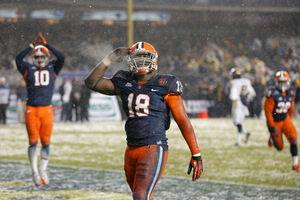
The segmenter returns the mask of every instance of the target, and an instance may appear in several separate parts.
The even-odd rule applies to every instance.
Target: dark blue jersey
[[[287,92],[286,96],[283,95],[281,91],[279,91],[276,87],[272,86],[273,87],[269,87],[267,91],[266,96],[267,97],[273,98],[275,102],[275,105],[273,110],[272,113],[274,121],[281,121],[285,119],[286,119],[288,111],[292,104],[294,100],[295,94],[295,89],[292,87],[290,87],[287,91]]]
[[[37,107],[42,106],[46,106],[51,105],[51,101],[54,87],[54,83],[59,72],[62,68],[64,63],[64,58],[65,58],[64,54],[57,49],[47,43],[46,47],[58,58],[52,60],[42,68],[37,67],[29,62],[23,60],[26,56],[32,49],[30,46],[27,47],[20,52],[16,57],[16,61],[17,67],[20,72],[23,76],[26,82],[27,90],[27,105]]]
[[[127,144],[130,146],[141,146],[161,143],[167,145],[166,131],[170,125],[170,112],[168,107],[164,100],[165,96],[169,94],[175,94],[180,95],[182,92],[182,87],[181,83],[177,77],[170,75],[154,75],[147,83],[140,85],[134,78],[132,74],[127,71],[120,70],[113,76],[112,81],[120,90],[120,96],[122,100],[122,105],[127,117],[125,127],[127,138]]]

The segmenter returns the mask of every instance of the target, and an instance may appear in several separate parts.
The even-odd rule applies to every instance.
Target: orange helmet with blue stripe
[[[135,73],[142,74],[146,74],[157,70],[158,55],[157,52],[154,47],[150,44],[146,42],[137,42],[132,46],[130,50],[131,52],[128,58],[128,63],[129,71]]]

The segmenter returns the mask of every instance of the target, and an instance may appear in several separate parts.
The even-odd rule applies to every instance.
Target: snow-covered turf
[[[204,173],[199,181],[192,182],[191,177],[186,175],[186,172],[190,157],[190,152],[174,120],[167,134],[169,141],[169,158],[162,178],[155,189],[154,195],[155,199],[300,199],[300,173],[291,170],[292,164],[288,143],[285,138],[285,148],[280,152],[267,146],[268,134],[265,119],[246,119],[244,125],[251,133],[250,142],[239,147],[234,146],[236,138],[236,130],[230,118],[221,119],[191,119],[203,158],[204,166]],[[27,157],[28,140],[26,130],[24,125],[11,124],[0,127],[0,199],[131,199],[129,189],[126,183],[123,168],[124,150],[126,146],[124,128],[124,121],[116,122],[63,123],[55,123],[52,138],[49,172],[51,184],[47,187],[35,188],[32,183],[31,173]],[[300,119],[294,119],[295,126],[299,129]]]
[[[42,186],[38,188],[34,186],[31,179],[29,166],[23,162],[0,161],[0,198],[3,199],[25,200],[34,199],[116,199],[131,199],[129,187],[127,186],[123,172],[110,170],[98,170],[90,168],[72,168],[50,165],[48,172],[52,183],[48,186]],[[155,199],[181,200],[194,199],[214,199],[218,200],[227,199],[284,199],[289,200],[300,199],[300,189],[279,187],[266,187],[251,185],[226,182],[202,180],[193,183],[190,179],[171,176],[163,176],[156,188],[155,193]]]

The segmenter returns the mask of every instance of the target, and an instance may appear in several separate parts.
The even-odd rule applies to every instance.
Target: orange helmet
[[[49,59],[49,51],[45,46],[39,45],[35,47],[32,53],[33,57],[34,63],[37,67],[43,68],[47,63]]]
[[[289,89],[290,85],[290,78],[289,74],[285,71],[278,71],[275,76],[275,84],[277,88],[278,89],[283,92],[284,92]]]
[[[131,48],[131,53],[128,58],[128,63],[129,71],[135,73],[142,74],[146,74],[149,72],[156,71],[157,69],[158,55],[154,47],[150,44],[146,42],[136,42]]]

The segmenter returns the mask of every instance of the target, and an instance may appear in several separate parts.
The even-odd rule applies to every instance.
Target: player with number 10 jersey
[[[46,39],[39,33],[36,39],[27,47],[20,52],[16,57],[16,66],[26,82],[27,90],[27,95],[26,122],[26,126],[28,134],[29,142],[28,154],[32,170],[33,180],[36,186],[44,185],[48,185],[49,181],[46,170],[48,164],[50,149],[50,139],[53,127],[53,110],[51,104],[52,97],[53,95],[54,83],[59,73],[63,66],[65,57],[63,53],[51,45],[47,43]],[[41,158],[39,171],[37,165],[37,149],[36,149],[39,137],[42,145],[40,158]],[[24,60],[27,54],[32,51],[33,64]],[[49,50],[58,58],[49,61],[50,53],[49,55]]]

